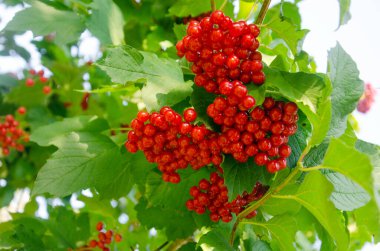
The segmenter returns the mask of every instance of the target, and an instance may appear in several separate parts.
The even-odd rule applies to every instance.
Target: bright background
[[[339,4],[337,0],[305,0],[299,3],[299,6],[302,17],[302,24],[303,28],[311,30],[304,41],[304,50],[314,57],[320,72],[326,72],[327,53],[330,48],[334,47],[337,41],[342,45],[345,50],[349,53],[357,64],[360,74],[361,79],[365,82],[371,83],[377,90],[380,94],[380,65],[377,63],[380,58],[380,31],[379,27],[380,23],[380,0],[351,0],[351,12],[352,18],[348,23],[337,30],[339,19]],[[360,130],[358,134],[359,138],[369,142],[375,143],[380,145],[380,134],[379,130],[380,124],[380,95],[378,95],[375,104],[367,114],[363,114],[356,112],[354,114],[359,124]],[[72,51],[73,54],[83,55],[86,61],[90,60],[94,61],[99,55],[98,50],[99,46],[99,42],[89,34],[86,33],[82,35],[82,40],[78,51]],[[18,74],[22,68],[26,66],[22,59],[15,57],[0,57],[0,73],[10,72]],[[34,47],[30,42],[33,37],[31,32],[27,32],[17,38],[17,42],[29,50],[32,54],[31,64],[27,66],[37,69],[41,69],[40,61],[37,53]],[[20,8],[11,8],[5,9],[0,0],[0,31]],[[361,250],[370,251],[380,250],[380,245],[374,245],[368,244]],[[280,0],[274,0],[272,4],[280,3]],[[42,208],[41,215],[44,214]]]

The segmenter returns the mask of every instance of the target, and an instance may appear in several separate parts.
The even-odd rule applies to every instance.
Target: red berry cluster
[[[47,86],[49,80],[48,78],[44,76],[44,71],[42,70],[38,71],[38,72],[33,69],[32,68],[29,72],[29,73],[31,76],[26,79],[25,82],[25,83],[27,87],[31,87],[35,85],[36,81],[36,80],[45,85],[42,90],[45,95],[47,95],[51,93],[51,88],[48,84]]]
[[[2,123],[0,121],[0,145],[2,149],[2,154],[5,156],[9,155],[11,149],[13,148],[20,152],[24,152],[24,147],[23,143],[29,141],[29,137],[27,133],[25,133],[23,129],[20,128],[20,125],[18,121],[14,119],[15,118],[11,115],[7,115]]]
[[[248,25],[245,21],[234,22],[221,11],[214,11],[210,16],[203,18],[200,22],[196,21],[191,21],[188,26],[186,36],[176,44],[178,56],[185,57],[187,61],[192,62],[191,70],[196,74],[194,81],[196,85],[203,87],[209,92],[218,94],[223,92],[221,91],[223,81],[229,81],[238,80],[246,84],[252,82],[259,85],[264,83],[265,76],[262,71],[263,65],[261,61],[262,58],[260,53],[256,51],[259,47],[259,43],[256,39],[260,32],[259,28],[253,24]]]
[[[102,222],[98,222],[96,226],[97,231],[99,232],[97,237],[98,237],[97,241],[96,239],[90,240],[88,244],[83,247],[76,249],[77,250],[84,251],[84,250],[88,251],[92,251],[96,248],[98,248],[103,251],[110,251],[110,247],[106,247],[112,243],[112,241],[118,242],[117,243],[122,241],[122,237],[120,234],[116,234],[111,230],[106,230],[103,223]],[[71,250],[70,248],[69,251]]]
[[[290,156],[291,152],[291,148],[287,144],[289,136],[296,134],[298,117],[297,112],[298,109],[295,103],[289,102],[275,101],[273,98],[267,97],[261,107],[257,106],[251,112],[243,111],[239,111],[238,107],[229,105],[227,98],[217,97],[213,104],[209,105],[207,112],[210,117],[212,117],[215,123],[222,125],[222,132],[218,138],[218,143],[223,153],[232,155],[238,162],[247,162],[249,157],[253,157],[256,164],[260,166],[265,165],[268,172],[273,173],[281,170],[286,167],[286,158]]]
[[[133,153],[139,150],[143,151],[148,161],[158,164],[158,168],[163,174],[162,176],[164,181],[174,183],[180,182],[180,177],[176,170],[180,169],[185,169],[189,165],[195,170],[212,163],[218,166],[222,161],[222,157],[217,142],[217,138],[218,134],[209,130],[203,125],[199,126],[192,123],[197,118],[197,114],[193,108],[186,109],[183,115],[184,121],[181,116],[169,107],[163,107],[160,111],[151,113],[140,111],[136,119],[132,120],[131,125],[132,130],[128,134],[128,140],[125,145],[128,151]]]
[[[205,213],[207,208],[210,212],[210,219],[217,223],[220,219],[224,222],[230,222],[232,219],[232,213],[238,214],[245,209],[248,204],[253,201],[260,199],[264,195],[268,188],[257,182],[251,193],[244,192],[242,196],[239,196],[231,202],[228,202],[228,189],[224,184],[224,180],[216,171],[210,174],[210,180],[202,179],[197,186],[190,187],[190,195],[194,198],[186,201],[186,207],[190,210],[192,210],[199,214]],[[251,218],[256,215],[256,211],[254,211],[245,218]]]
[[[367,113],[370,109],[375,101],[376,89],[370,83],[366,83],[365,86],[365,90],[357,106],[357,110],[362,113]]]

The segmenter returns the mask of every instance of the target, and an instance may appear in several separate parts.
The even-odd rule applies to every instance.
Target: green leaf
[[[191,213],[191,212],[183,210],[177,210],[177,208],[170,207],[164,208],[160,206],[153,205],[149,205],[145,198],[141,198],[135,209],[136,209],[138,218],[141,223],[145,226],[149,228],[164,229],[169,240],[174,240],[180,238],[185,238],[189,236],[193,233],[196,228],[196,225]]]
[[[1,74],[0,77],[0,90],[5,89],[16,86],[18,83],[17,78],[14,77],[9,74]]]
[[[376,242],[380,241],[380,213],[378,201],[379,201],[378,196],[376,198],[372,200],[366,205],[354,211],[355,218],[358,226],[359,230],[366,231],[369,238],[372,242],[372,235]],[[372,164],[374,168],[374,173],[375,185],[377,190],[379,189],[380,181],[380,146],[375,145],[361,140],[357,140],[355,148],[368,155]]]
[[[80,17],[73,12],[58,10],[39,1],[30,1],[31,7],[18,12],[5,28],[5,30],[21,32],[25,32],[27,30],[31,30],[35,36],[44,36],[52,33],[56,33],[55,42],[59,44],[64,44],[76,41],[78,40],[80,35],[84,30],[85,28]]]
[[[334,186],[334,190],[330,197],[330,199],[334,204],[336,208],[345,211],[351,211],[355,209],[363,206],[369,202],[371,198],[367,192],[361,187],[357,184],[340,173],[331,172],[324,175]]]
[[[253,245],[251,250],[260,251],[271,251],[270,245],[266,242],[260,240],[256,240],[258,241],[255,241]]]
[[[292,168],[295,167],[301,155],[307,144],[306,140],[308,139],[309,133],[307,129],[306,120],[305,122],[299,121],[298,124],[298,128],[297,132],[293,135],[289,137],[288,145],[291,147],[292,151],[291,155],[287,158],[287,166]]]
[[[272,37],[275,39],[282,39],[286,43],[288,47],[294,55],[297,55],[302,45],[303,40],[307,34],[309,30],[302,30],[295,24],[294,24],[290,18],[280,16],[279,9],[270,9],[267,14],[264,20],[263,25],[272,31]]]
[[[209,179],[210,172],[205,168],[196,171],[190,168],[178,171],[182,181],[178,184],[174,184],[162,181],[161,174],[156,173],[152,171],[148,176],[146,182],[146,195],[150,203],[166,208],[176,208],[177,210],[188,211],[185,205],[186,201],[191,198],[189,192],[191,187],[198,184],[199,181],[203,178]]]
[[[338,250],[347,250],[348,244],[348,236],[346,232],[343,220],[342,215],[335,207],[332,202],[328,199],[333,191],[333,187],[319,171],[311,171],[306,177],[299,188],[298,192],[294,194],[279,196],[273,196],[275,197],[285,199],[295,200],[307,209],[320,223],[329,234],[336,241]]]
[[[271,197],[261,206],[260,206],[259,210],[269,214],[272,215],[279,215],[288,213],[289,214],[293,214],[297,213],[300,209],[301,208],[300,204],[295,201],[291,200],[291,201],[273,197]],[[278,193],[280,195],[293,194],[297,191],[299,186],[295,184],[289,184],[282,190]]]
[[[6,97],[5,95],[5,101],[8,102],[13,103],[24,106],[27,108],[34,106],[42,105],[46,105],[47,103],[47,97],[43,92],[42,90],[43,86],[37,83],[33,86],[32,87],[28,87],[24,84],[23,83],[18,85],[11,89],[11,90]]]
[[[131,186],[130,176],[125,172],[132,168],[130,165],[124,166],[123,163],[125,161],[119,151],[119,147],[106,136],[100,134],[107,126],[104,120],[98,119],[95,117],[87,117],[83,116],[69,119],[38,128],[31,136],[31,140],[36,142],[42,146],[54,145],[59,148],[52,155],[41,169],[38,174],[33,190],[33,194],[49,193],[56,196],[65,196],[81,189],[94,187],[98,188],[100,193],[110,196],[122,196],[129,192]],[[113,173],[108,170],[112,168]]]
[[[330,89],[329,86],[329,82],[326,82],[323,76],[301,72],[295,73],[291,73],[280,71],[267,67],[264,70],[267,77],[265,86],[266,85],[268,89],[273,89],[280,94],[290,100],[297,103],[298,106],[307,117],[312,125],[313,131],[313,135],[311,140],[311,144],[314,145],[321,143],[327,132],[331,115],[331,103],[328,97]]]
[[[363,93],[364,87],[362,80],[359,79],[359,72],[356,65],[352,58],[346,53],[339,43],[337,43],[336,47],[330,50],[328,54],[328,74],[332,82],[333,90],[331,95],[332,111],[332,118],[328,135],[330,136],[337,137],[344,133],[347,125],[347,116],[356,108],[358,101]]]
[[[213,250],[233,251],[236,250],[229,244],[227,236],[217,229],[213,229],[201,237],[198,242],[198,246],[204,246],[208,248],[213,248]]]
[[[194,17],[211,10],[211,6],[209,1],[199,0],[181,0],[177,1],[171,6],[169,10],[169,14],[179,17],[193,16]]]
[[[105,174],[109,173],[109,167],[113,169],[121,164],[121,160],[118,147],[106,136],[88,132],[73,132],[63,135],[53,143],[59,148],[48,160],[46,164],[40,170],[34,185],[33,194],[49,193],[55,196],[63,196],[68,195],[79,190],[96,186],[103,186],[105,182],[112,182],[112,180],[104,180]]]
[[[93,0],[95,1],[91,4],[92,12],[86,23],[88,28],[91,33],[95,36],[104,44],[110,44],[117,45],[124,44],[124,34],[123,30],[125,23],[123,15],[121,11],[117,5],[111,0]]]
[[[228,196],[231,201],[244,192],[251,192],[257,181],[264,181],[264,175],[268,175],[265,167],[261,167],[257,166],[251,158],[246,163],[240,163],[235,160],[231,155],[226,155],[224,161],[221,166],[222,166],[224,173],[225,184],[228,189]]]
[[[317,146],[313,147],[305,157],[303,163],[304,167],[311,167],[321,165],[325,156],[326,153],[329,145],[329,141],[324,141],[324,142]]]
[[[100,132],[105,130],[109,128],[106,121],[95,116],[80,116],[72,118],[67,118],[62,121],[40,127],[31,134],[30,139],[38,144],[42,146],[46,146],[59,144],[59,141],[62,135],[68,134],[74,131],[79,132]]]
[[[124,84],[128,82],[146,81],[142,88],[142,98],[148,110],[158,110],[164,105],[171,106],[181,101],[192,93],[191,82],[184,82],[182,71],[177,63],[173,59],[158,58],[155,54],[146,52],[140,52],[129,46],[121,46],[117,47],[112,47],[107,50],[107,57],[97,62],[98,66],[110,76],[113,82]],[[161,98],[165,98],[165,102],[159,102]]]
[[[297,103],[307,116],[309,112],[317,113],[318,103],[319,99],[323,96],[323,90],[325,87],[325,83],[323,79],[319,76],[314,74],[310,74],[301,72],[297,73],[290,73],[276,70],[266,67],[265,70],[266,78],[266,82],[267,88],[269,87],[273,88],[290,100],[297,102]]]
[[[355,218],[359,231],[363,231],[367,233],[367,240],[365,241],[372,241],[373,237],[376,243],[380,241],[380,215],[378,205],[375,200],[371,200],[369,203],[364,206],[359,208],[354,211]]]
[[[66,208],[61,206],[54,208],[53,212],[50,212],[49,219],[46,223],[47,226],[52,233],[63,245],[72,247],[76,247],[76,243],[81,241],[86,240],[90,237],[90,230],[89,215],[86,213],[76,214],[72,211],[70,211]]]
[[[187,26],[183,24],[174,24],[173,30],[175,34],[177,39],[180,40],[184,38],[187,34],[186,30]]]
[[[351,2],[351,0],[337,0],[339,1],[340,13],[339,24],[338,28],[342,25],[346,24],[351,18],[351,15],[349,11]]]
[[[141,179],[142,182],[145,179],[144,197],[141,199],[136,207],[138,214],[138,218],[141,222],[141,223],[150,228],[153,227],[164,230],[169,239],[185,238],[192,234],[197,228],[195,218],[201,217],[200,216],[188,210],[185,205],[187,200],[191,198],[189,191],[191,187],[197,184],[203,178],[208,178],[210,172],[205,168],[196,171],[189,168],[178,172],[181,177],[181,182],[178,184],[174,184],[163,181],[161,175],[157,172],[149,172],[146,177]]]
[[[344,175],[359,184],[363,188],[372,196],[374,195],[373,189],[372,166],[368,156],[358,151],[353,147],[347,145],[339,139],[332,139],[326,153],[325,158],[322,164],[322,168],[326,168],[340,173]]]
[[[284,214],[282,215],[275,216],[269,220],[265,222],[247,222],[248,224],[252,224],[255,229],[259,228],[260,229],[266,230],[271,241],[270,242],[271,248],[274,250],[295,250],[293,243],[295,238],[295,234],[297,230],[297,223],[296,218],[290,215]]]
[[[211,104],[212,104],[215,99],[217,95],[207,92],[204,88],[202,88],[195,85],[193,87],[193,91],[190,97],[190,104],[194,107],[197,112],[197,120],[203,124],[204,124],[210,128],[217,129],[217,126],[213,121],[207,114],[207,107]]]
[[[266,85],[256,86],[258,85],[251,85],[253,84],[247,86],[247,87],[249,95],[253,96],[255,98],[256,104],[256,105],[260,105],[264,102],[265,98]]]

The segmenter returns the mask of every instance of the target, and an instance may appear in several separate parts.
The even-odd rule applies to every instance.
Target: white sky
[[[372,83],[378,91],[375,104],[370,111],[365,115],[355,112],[360,127],[359,138],[380,145],[380,133],[379,129],[380,123],[380,74],[378,61],[380,58],[380,0],[352,0],[351,7],[351,20],[337,31],[335,31],[338,25],[339,17],[339,6],[337,0],[304,0],[299,5],[302,16],[302,27],[311,30],[306,38],[303,49],[314,57],[318,65],[318,70],[322,72],[326,72],[326,67],[327,51],[339,41],[342,46],[351,56],[356,62],[360,72],[360,76],[363,81]]]

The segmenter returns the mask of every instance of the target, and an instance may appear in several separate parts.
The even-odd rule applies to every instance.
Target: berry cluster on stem
[[[257,51],[259,44],[257,37],[260,31],[255,24],[248,24],[244,21],[234,22],[221,11],[213,11],[209,17],[204,17],[200,22],[196,21],[191,21],[188,26],[186,36],[176,44],[178,56],[187,58],[185,59],[192,63],[191,69],[196,75],[194,81],[196,85],[203,87],[209,92],[219,94],[222,82],[226,80],[229,81],[238,80],[245,84],[252,82],[258,85],[264,84],[265,76],[262,71],[263,67],[261,54]]]
[[[122,241],[122,237],[119,233],[115,233],[111,230],[107,230],[103,222],[98,222],[96,226],[96,230],[99,232],[97,236],[97,239],[94,239],[90,240],[88,244],[82,247],[76,249],[73,251],[91,251],[96,250],[109,251],[111,250],[109,246],[113,241],[117,243],[118,243]],[[68,251],[72,251],[72,249],[68,249]]]
[[[132,130],[128,134],[128,140],[125,145],[128,151],[133,153],[139,150],[143,151],[148,161],[158,164],[158,168],[162,173],[163,180],[168,182],[175,183],[180,182],[180,177],[176,170],[187,168],[189,164],[195,170],[212,163],[218,166],[222,161],[222,157],[217,142],[217,134],[209,130],[203,125],[196,125],[193,123],[198,116],[193,108],[189,108],[184,111],[183,117],[169,107],[164,107],[158,112],[149,113],[142,111],[139,112],[136,119],[132,120],[131,125]]]
[[[186,207],[190,210],[194,211],[198,214],[202,214],[209,210],[210,212],[210,219],[215,222],[221,220],[224,222],[230,222],[232,219],[232,213],[238,214],[245,209],[247,205],[253,201],[258,200],[264,195],[268,188],[257,182],[251,193],[244,192],[242,195],[238,195],[232,202],[229,202],[228,194],[228,190],[224,183],[224,179],[216,172],[212,172],[209,180],[204,179],[200,180],[199,184],[190,188],[190,194],[193,198],[186,202]],[[251,218],[257,215],[255,210],[245,218]]]
[[[11,149],[15,149],[20,152],[22,152],[25,150],[24,143],[29,141],[29,136],[20,126],[20,124],[12,115],[8,114],[10,115],[6,115],[3,122],[0,122],[0,146],[2,151],[2,155],[4,156],[8,156],[10,152]]]
[[[45,72],[42,70],[37,71],[33,69],[32,68],[29,72],[30,76],[27,77],[25,81],[25,83],[27,87],[31,87],[35,85],[37,81],[44,85],[42,89],[42,92],[46,95],[50,94],[51,92],[51,88],[48,82],[49,82],[49,77],[48,79],[45,75]]]

